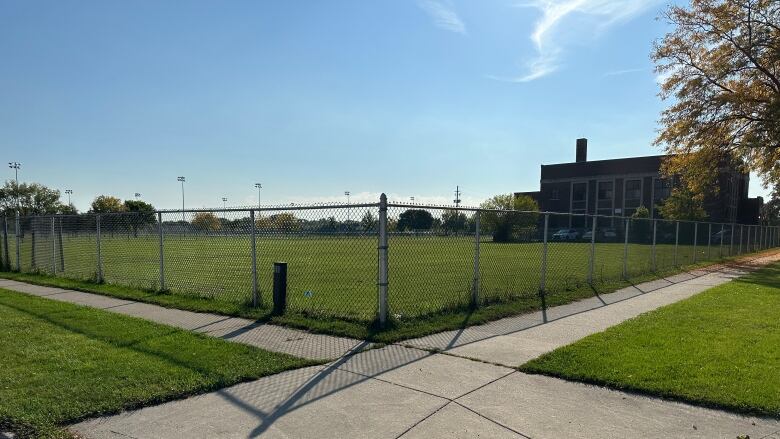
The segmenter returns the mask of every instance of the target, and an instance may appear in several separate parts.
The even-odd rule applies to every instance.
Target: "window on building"
[[[581,183],[572,183],[572,204],[571,209],[573,213],[585,213],[586,208],[587,196],[587,182]],[[574,212],[576,211],[582,211],[580,212]]]
[[[631,216],[642,203],[641,197],[642,187],[641,179],[635,179],[633,180],[626,180],[624,188],[624,216]]]
[[[571,208],[570,212],[573,214],[583,214],[587,213],[587,193],[588,185],[586,181],[581,183],[572,183],[572,195]],[[572,216],[570,222],[570,226],[575,227],[583,226],[584,217],[576,217]]]
[[[654,178],[653,183],[653,192],[652,215],[655,218],[657,215],[657,210],[664,200],[666,200],[671,194],[672,184],[672,180],[667,178]]]
[[[664,178],[655,178],[654,183],[653,196],[654,204],[657,204],[666,199],[670,196],[672,187],[672,183],[670,179]]]
[[[552,189],[551,191],[551,195],[550,199],[553,200],[559,200],[559,190],[557,189]]]
[[[614,183],[611,181],[602,181],[598,182],[597,199],[597,213],[600,215],[604,215],[609,216],[613,215],[614,189]]]

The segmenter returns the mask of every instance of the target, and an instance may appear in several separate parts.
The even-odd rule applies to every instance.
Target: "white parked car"
[[[552,240],[563,241],[573,241],[577,240],[579,236],[579,232],[577,230],[569,228],[561,229],[556,232],[552,235]]]

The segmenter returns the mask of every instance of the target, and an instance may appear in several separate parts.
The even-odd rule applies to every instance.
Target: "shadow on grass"
[[[91,417],[113,414],[118,412],[185,398],[198,394],[214,391],[226,387],[290,369],[318,364],[323,362],[299,359],[285,354],[274,353],[273,364],[268,367],[236,373],[221,373],[218,368],[210,368],[203,364],[197,364],[200,360],[209,361],[209,357],[193,356],[179,357],[176,352],[186,353],[190,351],[176,339],[181,336],[209,343],[227,343],[199,334],[146,321],[139,321],[145,328],[139,328],[140,335],[121,331],[121,322],[96,321],[94,317],[100,310],[55,302],[27,307],[13,303],[0,297],[0,305],[55,327],[101,342],[114,348],[132,351],[146,356],[150,356],[183,370],[187,370],[202,378],[200,382],[186,389],[170,389],[168,394],[151,394],[146,399],[124,401],[119,407],[88,412],[75,417],[56,420],[57,425],[75,423]],[[13,422],[2,422],[22,434],[28,433],[33,437],[47,427]],[[132,317],[109,314],[105,316],[96,315],[100,319],[136,319]],[[74,309],[59,309],[65,305]],[[154,345],[162,341],[161,347]]]
[[[624,288],[634,288],[644,293],[679,282],[667,278],[671,275],[700,270],[704,271],[723,268],[719,264],[724,262],[736,267],[748,266],[749,262],[727,260],[704,262],[693,266],[672,268],[654,273],[646,273],[633,276],[630,280],[604,279],[593,284],[579,283],[564,290],[539,294],[511,294],[504,299],[482,300],[480,306],[476,308],[467,303],[458,304],[429,313],[399,320],[391,316],[384,328],[380,327],[377,320],[354,319],[301,310],[291,310],[280,316],[273,315],[270,308],[254,308],[248,303],[223,302],[186,295],[137,289],[107,284],[98,284],[49,276],[12,273],[2,273],[3,277],[31,283],[106,295],[128,300],[135,300],[165,307],[197,312],[205,312],[253,319],[259,324],[270,323],[304,330],[314,333],[326,334],[382,343],[390,343],[453,330],[462,332],[466,327],[480,325],[504,318],[539,311],[543,312],[542,322],[547,322],[547,308],[596,297],[604,307],[608,304],[603,295]],[[652,288],[640,287],[640,283],[654,280],[666,280],[665,284]]]

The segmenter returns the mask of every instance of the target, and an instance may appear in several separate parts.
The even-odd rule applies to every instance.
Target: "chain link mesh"
[[[0,225],[0,267],[4,269],[104,282],[252,306],[256,275],[259,306],[266,309],[272,306],[273,266],[276,261],[288,263],[288,308],[294,312],[363,321],[374,320],[378,310],[378,288],[379,204],[190,211],[140,212],[45,216],[5,217]],[[531,212],[481,210],[462,208],[390,204],[387,213],[389,293],[389,311],[395,319],[416,318],[475,305],[537,299],[541,288],[548,294],[563,293],[598,283],[634,277],[774,247],[780,237],[776,227]],[[253,235],[256,272],[252,265]]]

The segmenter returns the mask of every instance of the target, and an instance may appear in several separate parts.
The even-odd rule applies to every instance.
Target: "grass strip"
[[[0,431],[12,430],[20,437],[53,437],[68,436],[60,427],[85,418],[108,414],[210,391],[286,370],[316,364],[311,361],[219,339],[123,315],[0,289],[0,421]]]
[[[521,371],[547,375],[682,401],[704,406],[720,408],[742,413],[780,417],[780,290],[780,263],[775,263],[741,278],[713,288],[686,300],[650,312],[542,356],[521,366]]]

